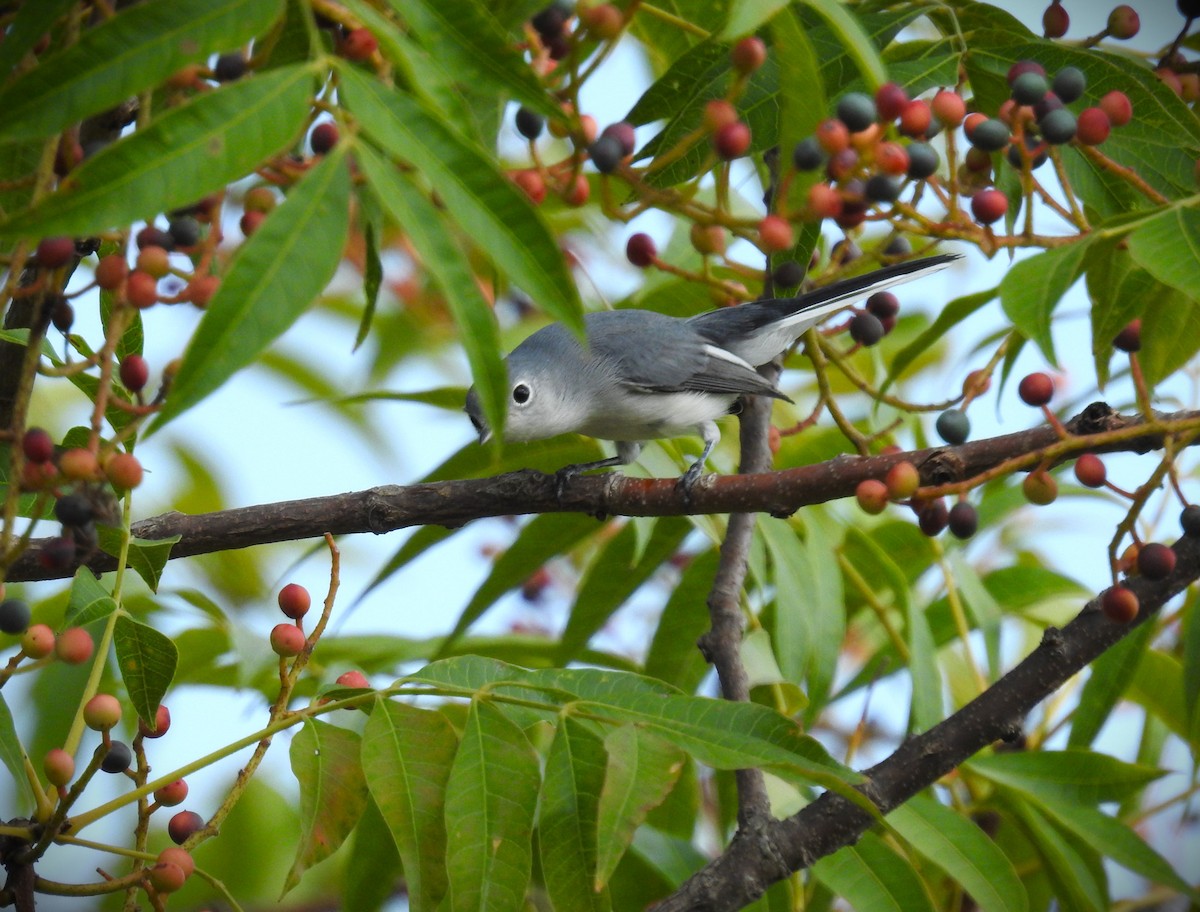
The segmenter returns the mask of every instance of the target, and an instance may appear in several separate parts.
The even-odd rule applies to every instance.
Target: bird
[[[547,325],[529,336],[506,357],[508,400],[503,439],[520,442],[543,439],[572,432],[616,443],[616,456],[565,466],[556,473],[560,498],[571,478],[583,472],[634,463],[645,441],[697,434],[704,449],[677,482],[689,494],[720,437],[717,419],[738,411],[742,396],[757,395],[792,401],[756,369],[782,354],[805,332],[831,313],[877,292],[939,271],[960,258],[958,254],[941,254],[890,265],[792,297],[759,300],[680,318],[642,309],[622,309],[587,313],[584,318],[585,340],[559,322]],[[474,385],[467,392],[465,409],[483,445],[493,436]]]

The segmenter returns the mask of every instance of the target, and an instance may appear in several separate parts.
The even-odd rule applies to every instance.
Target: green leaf
[[[389,153],[414,164],[437,192],[462,229],[539,307],[577,331],[582,332],[582,305],[554,235],[525,196],[497,168],[494,158],[447,127],[439,118],[414,99],[374,81],[348,65],[340,68],[340,92],[358,119],[364,133]]]
[[[770,52],[777,60],[779,71],[779,145],[781,150],[793,150],[797,143],[812,133],[819,122],[827,116],[828,106],[817,53],[801,23],[797,8],[793,7],[771,20],[772,47]],[[788,208],[806,205],[805,196],[817,176],[806,179],[797,172],[791,182],[787,202]]]
[[[538,804],[538,842],[543,879],[553,907],[561,912],[611,909],[607,891],[596,886],[601,882],[596,878],[598,805],[605,780],[606,756],[605,743],[589,726],[566,714],[556,730],[546,758],[544,778]]]
[[[450,891],[449,912],[482,912],[486,910],[518,912],[523,908],[532,865],[531,837],[540,779],[538,759],[523,732],[492,703],[478,699],[471,702],[460,745],[451,768],[446,791],[445,809],[448,843],[446,865]]]
[[[472,0],[388,0],[393,9],[408,22],[427,49],[457,75],[462,82],[484,87],[489,93],[509,95],[546,116],[561,116],[561,110],[544,88],[529,64],[511,41],[506,30],[491,12],[489,5]]]
[[[820,16],[839,41],[846,54],[852,59],[871,90],[875,90],[888,79],[887,72],[872,40],[860,22],[840,0],[806,0],[806,5]]]
[[[468,258],[452,235],[441,211],[411,182],[367,145],[359,148],[357,160],[378,199],[398,226],[406,232],[421,259],[440,288],[454,316],[490,427],[503,428],[508,385],[507,375],[499,354],[500,344],[494,313],[481,292]]]
[[[169,558],[172,547],[182,538],[179,534],[168,538],[151,540],[130,536],[127,557],[128,566],[134,569],[152,591],[157,591],[163,571]],[[115,557],[120,557],[124,531],[115,527],[97,526],[100,549]]]
[[[308,719],[292,741],[289,753],[292,770],[300,787],[301,839],[294,862],[286,877],[281,897],[295,887],[306,870],[333,854],[355,827],[367,803],[368,791],[359,757],[361,740],[357,733],[314,719]]]
[[[1146,785],[1164,775],[1165,771],[1151,767],[1123,762],[1111,756],[1086,750],[1043,751],[999,754],[976,757],[969,764],[970,769],[993,781],[1038,797],[1091,805],[1107,802],[1119,802],[1138,792]]]
[[[811,869],[815,878],[856,909],[901,912],[933,912],[933,906],[926,888],[912,866],[874,833],[866,832],[857,843],[818,860]]]
[[[117,604],[110,593],[87,567],[79,567],[73,578],[64,619],[68,626],[84,626],[93,621],[107,616],[117,609]]]
[[[962,322],[996,297],[998,289],[990,289],[954,299],[941,310],[932,324],[894,356],[890,366],[887,380],[884,386],[885,390],[897,379],[902,376],[906,368],[933,345],[942,339],[950,329]]]
[[[363,912],[381,912],[393,897],[396,883],[400,881],[404,873],[396,845],[375,801],[369,798],[354,832],[354,839],[346,864],[345,874],[339,898],[345,908]],[[409,908],[415,912],[420,909],[409,895]],[[406,889],[411,887],[411,881],[405,880]]]
[[[444,815],[445,790],[458,739],[443,713],[382,699],[377,700],[363,732],[362,762],[367,784],[394,840],[404,868],[409,901],[413,912],[434,912],[447,890],[445,862],[446,834]]]
[[[27,758],[25,750],[16,731],[13,717],[4,697],[0,693],[0,759],[8,770],[17,793],[15,803],[30,813],[36,808],[36,799],[26,771]]]
[[[178,650],[171,639],[150,626],[137,622],[124,613],[117,617],[113,637],[118,668],[130,699],[141,719],[155,720],[158,706],[173,680],[178,662]]]
[[[365,304],[354,346],[356,351],[368,337],[378,302],[378,297],[383,279],[383,267],[378,246],[378,230],[374,222],[366,221],[364,227],[365,264],[364,269],[364,290]]]
[[[1029,903],[1026,891],[1009,858],[974,822],[926,795],[918,795],[886,816],[885,823],[927,860],[964,887],[983,912],[1026,912]]]
[[[1174,656],[1157,649],[1148,649],[1143,652],[1132,684],[1127,696],[1141,705],[1167,725],[1170,730],[1190,744],[1194,748],[1200,747],[1200,729],[1191,727],[1184,699],[1183,664]]]
[[[1133,681],[1143,654],[1156,634],[1154,625],[1144,624],[1104,653],[1091,664],[1089,676],[1081,691],[1077,707],[1072,717],[1068,745],[1071,749],[1086,747],[1095,739],[1118,701]]]
[[[1037,852],[1038,859],[1064,908],[1087,910],[1108,908],[1102,870],[1097,873],[1078,847],[1057,830],[1046,818],[1037,806],[1023,800],[1018,796],[1012,796],[1005,806],[1020,822]]]
[[[612,615],[658,568],[676,552],[692,527],[685,517],[665,517],[656,524],[651,540],[641,555],[637,556],[637,530],[634,523],[628,523],[607,543],[588,569],[578,588],[578,592],[564,631],[560,638],[560,664],[567,664]]]
[[[308,116],[313,77],[309,69],[297,66],[270,71],[201,95],[191,102],[168,111],[145,127],[87,159],[62,182],[60,189],[33,208],[0,224],[0,233],[7,235],[87,234],[152,216],[157,212],[186,205],[252,172],[263,160],[296,140]]]
[[[1039,345],[1046,360],[1052,364],[1057,363],[1050,331],[1051,315],[1062,297],[1079,277],[1088,242],[1084,241],[1069,244],[1048,250],[1017,262],[1008,271],[999,286],[1001,301],[1005,313],[1016,328]]]
[[[722,31],[718,36],[721,40],[731,41],[753,33],[761,26],[772,19],[781,10],[790,5],[789,0],[741,0],[731,7],[729,17]]]
[[[123,9],[117,15],[82,33],[78,42],[41,60],[39,65],[0,91],[0,109],[7,113],[0,130],[0,141],[48,136],[71,124],[115,105],[155,85],[185,66],[210,54],[243,44],[263,31],[280,16],[281,0],[149,0]]]
[[[237,371],[249,364],[303,313],[331,279],[341,258],[349,227],[350,180],[344,145],[339,144],[299,181],[283,203],[242,246],[194,334],[166,402],[150,430],[156,430],[216,390]]]
[[[597,885],[608,884],[635,835],[650,810],[660,805],[675,785],[684,766],[686,755],[670,742],[648,732],[636,725],[624,725],[616,728],[605,737],[607,752],[607,768],[599,801],[596,881]]]
[[[13,70],[21,60],[40,40],[42,36],[50,32],[54,23],[74,5],[74,0],[43,0],[37,3],[21,4],[4,34],[4,40],[0,44],[0,81],[8,82]]]
[[[1087,257],[1086,285],[1092,303],[1091,312],[1093,358],[1101,388],[1109,380],[1109,367],[1113,352],[1112,341],[1122,328],[1133,319],[1141,315],[1156,283],[1144,269],[1139,268],[1127,251],[1118,247],[1116,241],[1092,244]]]
[[[1200,347],[1200,301],[1191,294],[1187,294],[1155,281],[1147,296],[1142,314],[1142,345],[1139,356],[1144,376],[1148,385],[1152,387],[1165,380],[1190,361]]]
[[[713,582],[719,562],[719,553],[713,548],[691,559],[674,587],[657,623],[644,666],[645,675],[664,681],[688,693],[694,692],[710,669],[696,645],[699,638],[709,627],[708,613],[697,608],[704,603]]]
[[[1157,280],[1194,299],[1200,294],[1200,208],[1179,206],[1170,208],[1144,223],[1128,236],[1129,250],[1135,260]]]

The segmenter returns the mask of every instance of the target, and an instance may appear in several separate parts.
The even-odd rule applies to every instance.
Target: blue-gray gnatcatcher
[[[721,436],[715,420],[734,411],[740,396],[763,395],[786,400],[786,396],[754,369],[777,357],[829,313],[881,290],[939,271],[960,257],[946,254],[892,265],[794,297],[759,301],[714,310],[689,318],[676,318],[645,310],[629,309],[589,313],[585,316],[586,344],[562,324],[552,324],[533,333],[508,356],[509,397],[504,435],[506,440],[529,441],[574,432],[616,442],[616,457],[566,467],[558,472],[560,490],[570,477],[587,470],[628,464],[636,459],[645,440],[697,433],[705,443],[702,453],[679,480],[685,491],[692,487]],[[467,394],[466,410],[483,444],[492,436],[474,387]]]

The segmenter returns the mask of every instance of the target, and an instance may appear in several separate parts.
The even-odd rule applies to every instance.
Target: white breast
[[[634,393],[624,390],[620,395],[619,405],[609,402],[599,402],[580,430],[584,434],[602,439],[618,441],[636,441],[697,434],[697,425],[726,415],[737,397],[733,395],[696,392],[656,393]]]

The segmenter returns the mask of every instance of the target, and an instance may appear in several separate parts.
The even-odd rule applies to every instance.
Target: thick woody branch
[[[1054,427],[1042,427],[964,444],[875,457],[841,456],[823,463],[770,473],[703,477],[686,499],[673,479],[633,479],[617,473],[575,478],[558,500],[554,476],[527,469],[490,478],[380,487],[351,493],[232,509],[197,516],[171,512],[132,524],[133,535],[143,539],[181,538],[172,548],[172,559],[269,543],[369,532],[377,534],[419,525],[459,526],[483,517],[554,512],[582,512],[600,515],[650,516],[759,512],[785,517],[804,506],[851,496],[861,480],[883,477],[893,464],[907,459],[919,468],[923,486],[939,486],[969,479],[1009,461],[1035,455],[1063,442]],[[1124,416],[1097,402],[1066,423],[1074,452],[1145,451],[1162,448],[1166,436],[1174,430],[1195,433],[1200,411],[1159,415],[1152,424],[1139,416]],[[9,567],[9,582],[72,576],[72,570],[46,570],[37,559],[44,540],[37,541]],[[87,565],[98,573],[115,568],[114,559],[101,553]]]

